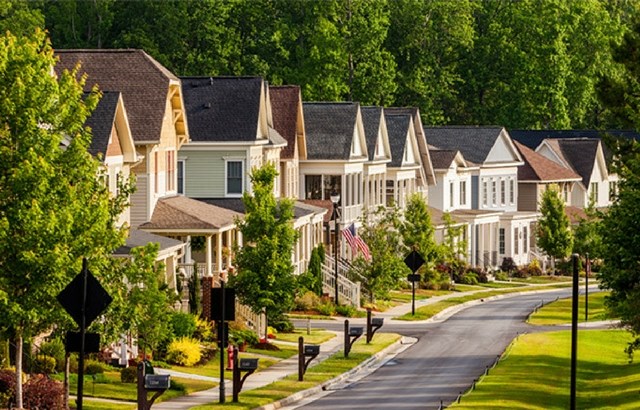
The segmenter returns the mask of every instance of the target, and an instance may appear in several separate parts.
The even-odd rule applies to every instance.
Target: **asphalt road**
[[[337,386],[335,391],[329,391],[300,403],[299,409],[371,409],[438,409],[442,401],[445,406],[454,401],[459,394],[467,389],[488,367],[492,365],[518,333],[538,331],[523,321],[543,301],[547,303],[555,299],[570,296],[571,288],[555,291],[511,297],[482,303],[468,308],[439,323],[412,323],[408,324],[386,323],[383,328],[385,332],[394,332],[419,338],[418,342],[398,355],[374,372],[354,383]],[[330,325],[324,322],[323,327],[340,329],[341,323]]]

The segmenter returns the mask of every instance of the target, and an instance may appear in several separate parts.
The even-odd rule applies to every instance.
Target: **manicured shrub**
[[[201,358],[201,350],[197,340],[184,337],[183,338],[177,339],[171,342],[168,348],[166,360],[170,363],[185,366],[192,366],[199,362]]]
[[[499,281],[507,281],[509,280],[507,272],[499,271],[495,273],[495,279]]]
[[[333,303],[327,301],[325,302],[319,303],[316,307],[316,309],[320,315],[329,316],[331,316],[335,314],[335,307]]]
[[[198,366],[206,364],[215,358],[218,350],[217,344],[213,343],[209,343],[201,346],[201,357],[197,364]]]
[[[513,258],[509,257],[504,257],[502,263],[500,267],[501,271],[509,273],[514,272],[518,269],[517,266],[514,261]]]
[[[103,364],[94,360],[89,360],[85,362],[85,369],[84,374],[87,375],[93,375],[100,374],[104,373],[105,369]]]
[[[135,383],[137,378],[137,368],[134,366],[128,366],[130,367],[123,368],[121,369],[120,374],[120,379],[122,383]]]
[[[192,338],[196,330],[196,319],[194,315],[188,313],[178,312],[173,312],[170,318],[174,336],[177,338],[187,337],[188,338]]]
[[[207,320],[203,319],[199,317],[196,317],[196,328],[193,334],[194,338],[203,342],[210,342],[215,341],[215,333],[213,323]]]
[[[351,305],[340,305],[335,307],[335,310],[337,314],[345,317],[352,317],[354,316],[356,312],[356,308]]]
[[[53,410],[58,409],[62,409],[63,397],[64,392],[62,383],[48,378],[48,377],[41,375],[33,376],[23,385],[23,404],[26,409],[49,409]]]
[[[40,354],[35,357],[34,362],[34,369],[35,373],[48,374],[53,373],[56,369],[56,361],[53,357],[42,354]]]
[[[314,310],[321,301],[320,297],[312,291],[306,291],[303,295],[295,297],[294,304],[294,310],[299,311],[307,311]]]
[[[182,383],[178,381],[172,379],[170,382],[170,385],[169,390],[172,390],[181,392],[185,393],[186,391],[186,386]]]
[[[57,338],[48,341],[42,344],[39,348],[38,353],[55,358],[55,367],[56,371],[60,372],[64,372],[65,354],[65,348],[63,343],[61,339]]]
[[[0,371],[0,408],[9,408],[9,404],[14,401],[15,395],[15,389],[16,385],[15,378],[15,372],[11,370],[5,369]]]
[[[245,344],[248,345],[254,345],[260,342],[257,334],[253,331],[248,329],[243,330],[230,330],[229,340],[233,345],[240,346]]]

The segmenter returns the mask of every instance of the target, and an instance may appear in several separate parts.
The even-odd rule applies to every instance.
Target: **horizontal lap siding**
[[[224,197],[225,179],[225,157],[232,158],[245,157],[245,151],[187,151],[180,154],[188,159],[185,162],[185,183],[186,195],[190,197],[203,198],[209,198]]]

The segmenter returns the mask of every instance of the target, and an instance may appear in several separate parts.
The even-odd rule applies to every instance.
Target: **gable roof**
[[[518,181],[544,181],[548,182],[555,181],[580,180],[582,178],[578,174],[571,169],[564,167],[536,152],[521,143],[514,141],[515,146],[519,151],[525,163],[518,168]]]
[[[252,142],[258,140],[261,99],[264,84],[262,78],[258,77],[181,77],[186,111],[189,123],[191,140],[195,142]]]
[[[94,157],[100,154],[106,157],[107,148],[115,120],[117,107],[120,96],[120,92],[104,92],[102,97],[90,117],[86,120],[85,125],[91,128],[92,132],[92,140],[88,150]]]
[[[582,182],[586,188],[588,187],[597,159],[598,148],[602,146],[599,139],[587,138],[573,138],[571,139],[545,139],[542,143],[547,145],[582,178]]]
[[[351,148],[357,123],[359,108],[359,103],[349,102],[304,102],[303,106],[307,140],[308,160],[348,160],[351,155]]]
[[[173,249],[179,249],[185,246],[186,244],[178,240],[154,234],[137,229],[131,229],[125,244],[114,251],[114,255],[123,256],[129,255],[132,249],[138,247],[147,245],[149,243],[157,243],[159,246],[159,253],[165,251],[169,251]]]
[[[544,139],[551,138],[557,139],[580,138],[595,138],[600,139],[605,135],[609,135],[620,138],[631,139],[636,139],[640,140],[640,133],[630,130],[547,130],[525,130],[517,129],[508,131],[512,138],[532,149],[536,149],[541,144]]]
[[[290,159],[294,157],[294,151],[296,147],[296,142],[305,146],[297,148],[299,151],[306,152],[306,142],[304,137],[297,141],[298,133],[297,129],[298,125],[299,106],[301,105],[301,96],[300,87],[295,85],[288,85],[286,86],[269,86],[269,90],[273,122],[273,126],[287,142],[287,146],[282,149],[281,154],[281,158],[286,159]],[[304,121],[301,119],[303,125],[304,127]]]
[[[391,114],[385,116],[389,138],[389,142],[391,150],[392,159],[389,166],[394,167],[401,167],[403,163],[404,154],[407,149],[408,135],[412,120],[411,116],[407,114]]]
[[[55,68],[58,73],[65,69],[71,71],[79,62],[81,66],[78,75],[87,74],[87,79],[84,90],[89,92],[96,83],[101,91],[117,91],[121,92],[127,110],[132,134],[134,141],[138,143],[159,142],[170,85],[179,86],[180,81],[177,77],[142,50],[130,49],[96,50],[82,50],[56,50],[55,53],[59,60]],[[186,123],[184,123],[184,134],[188,134]]]
[[[368,106],[366,107],[361,107],[362,116],[368,153],[369,153],[369,160],[375,160],[376,146],[378,139],[383,111],[382,107]]]
[[[438,127],[432,126],[423,128],[430,144],[440,149],[455,150],[459,150],[467,160],[477,164],[483,164],[491,151],[504,128],[499,126],[442,126]]]
[[[432,163],[434,169],[447,169],[450,167],[459,151],[455,150],[449,150],[429,149]]]

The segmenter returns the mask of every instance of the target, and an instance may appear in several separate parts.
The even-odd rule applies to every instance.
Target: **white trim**
[[[225,171],[224,182],[224,196],[227,197],[234,198],[241,197],[245,189],[245,170],[246,166],[244,157],[233,158],[231,157],[223,157],[225,163],[224,167]],[[242,168],[241,171],[241,188],[240,193],[229,193],[228,188],[228,166],[230,162],[235,162],[240,163]]]

